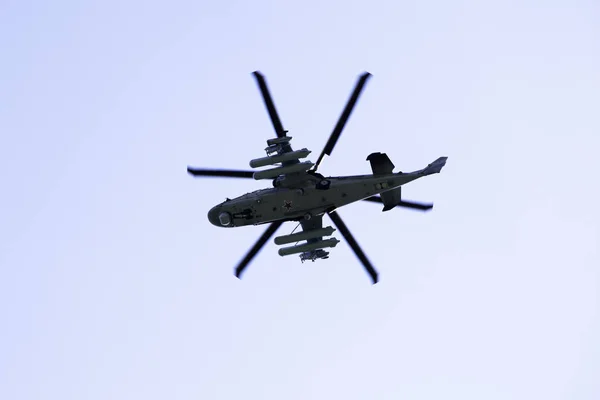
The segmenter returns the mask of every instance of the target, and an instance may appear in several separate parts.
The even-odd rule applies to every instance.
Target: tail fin
[[[448,157],[439,157],[438,159],[431,163],[425,168],[422,171],[423,175],[429,175],[437,173],[440,173],[442,169],[445,165]]]
[[[381,193],[379,199],[375,196],[366,200],[373,201],[382,202],[384,206],[382,210],[383,212],[388,211],[396,207],[402,207],[414,209],[422,211],[428,211],[433,208],[433,204],[416,202],[410,201],[406,201],[402,199],[402,187],[397,187],[397,188]]]
[[[386,153],[375,152],[370,154],[367,158],[368,161],[370,161],[371,167],[374,175],[387,174],[391,174],[395,167],[389,158]]]
[[[398,205],[402,201],[401,194],[401,187],[397,187],[397,188],[381,193],[380,196],[384,205],[382,212],[388,211],[392,209]]]

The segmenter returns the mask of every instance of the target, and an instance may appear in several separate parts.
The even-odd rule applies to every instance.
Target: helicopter
[[[299,223],[291,234],[274,237],[274,243],[278,246],[295,243],[277,250],[280,256],[299,254],[301,262],[330,258],[326,249],[334,248],[340,241],[331,236],[336,229],[331,226],[323,227],[323,217],[327,214],[364,267],[374,285],[379,281],[378,273],[359,245],[339,214],[338,208],[360,201],[382,204],[384,213],[399,206],[428,212],[434,205],[402,200],[401,186],[417,179],[440,172],[446,163],[447,157],[440,157],[422,169],[412,172],[393,172],[395,167],[386,153],[374,152],[365,159],[370,162],[372,174],[349,176],[326,177],[316,171],[325,155],[330,156],[371,74],[367,71],[361,74],[346,105],[316,162],[304,161],[311,152],[308,148],[292,150],[291,138],[283,127],[263,74],[255,70],[253,74],[277,137],[267,139],[266,156],[249,161],[250,168],[275,167],[261,170],[205,169],[187,166],[187,172],[194,177],[220,177],[271,180],[272,187],[257,190],[232,199],[228,198],[208,211],[208,221],[214,226],[228,228],[268,224],[267,228],[235,268],[235,276],[240,279],[249,264],[285,221]],[[302,232],[293,233],[301,225]]]

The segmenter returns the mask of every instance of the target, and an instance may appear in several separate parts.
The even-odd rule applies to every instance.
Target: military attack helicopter
[[[342,132],[365,85],[371,74],[367,72],[360,75],[353,91],[342,113],[316,163],[302,161],[312,152],[306,148],[293,150],[290,143],[292,138],[283,127],[263,75],[257,70],[253,74],[260,90],[276,134],[275,138],[267,140],[266,157],[254,159],[249,162],[251,168],[274,166],[274,168],[254,171],[246,170],[186,168],[192,176],[242,178],[272,181],[272,188],[261,189],[223,202],[209,210],[208,221],[215,226],[229,228],[253,225],[270,224],[260,238],[235,268],[235,274],[239,279],[251,261],[284,222],[295,221],[303,228],[301,232],[274,237],[275,245],[296,244],[278,249],[279,256],[298,254],[302,262],[308,260],[327,259],[330,252],[323,250],[335,247],[340,240],[330,237],[336,229],[330,226],[323,227],[323,215],[328,215],[363,265],[375,285],[378,281],[378,274],[339,215],[338,208],[359,201],[365,201],[382,204],[384,213],[396,207],[405,207],[425,211],[430,210],[434,205],[402,200],[401,186],[417,179],[440,172],[446,163],[447,157],[440,157],[423,169],[412,172],[393,172],[394,165],[386,154],[377,152],[369,155],[366,160],[370,162],[372,174],[352,176],[326,177],[316,171],[325,155],[330,156]]]

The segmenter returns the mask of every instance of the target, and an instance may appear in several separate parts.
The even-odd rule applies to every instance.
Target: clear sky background
[[[239,1],[5,1],[0,1],[0,322],[0,399],[600,399],[599,225],[600,9],[597,1]],[[264,226],[226,230],[209,225],[206,211],[221,201],[270,184],[248,180],[192,179],[185,166],[247,168],[249,159],[260,157],[273,130],[251,73],[258,68],[266,76],[284,125],[297,148],[310,147],[314,162],[327,139],[359,74],[366,70],[373,74],[332,156],[325,159],[319,170],[326,175],[370,173],[367,154],[383,150],[401,171],[418,170],[441,155],[450,157],[442,173],[406,185],[403,192],[406,199],[436,203],[429,214],[400,209],[384,213],[371,202],[341,208],[340,213],[380,273],[381,282],[374,287],[345,241],[332,250],[330,260],[301,264],[296,256],[281,258],[271,240],[239,281],[232,274],[235,265],[264,230]],[[279,232],[291,232],[295,225],[286,223]]]

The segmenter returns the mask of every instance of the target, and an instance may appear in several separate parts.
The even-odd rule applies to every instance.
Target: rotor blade
[[[325,154],[331,155],[333,149],[341,134],[344,127],[347,122],[362,91],[364,86],[371,75],[370,73],[366,72],[360,76],[350,97],[345,107],[324,148],[317,161],[313,170],[316,171]]]
[[[397,207],[401,207],[410,208],[423,211],[427,211],[433,208],[433,204],[429,203],[422,203],[406,201],[400,201],[400,202],[397,206]]]
[[[282,124],[274,104],[265,80],[264,76],[258,71],[254,71],[253,74],[256,80],[262,95],[264,102],[277,135],[277,137],[282,137],[286,136],[286,131],[284,131]]]
[[[219,169],[202,169],[190,167],[188,165],[187,169],[188,173],[194,176],[215,177],[220,177],[243,178],[253,178],[254,171],[235,170]]]
[[[280,220],[271,223],[271,224],[265,231],[246,255],[239,263],[235,270],[235,276],[241,279],[241,276],[245,269],[253,258],[254,258],[266,243],[281,225],[284,222]]]
[[[365,201],[377,203],[383,204],[383,200],[378,196],[373,196],[369,197],[362,200]]]
[[[378,282],[378,274],[358,244],[341,218],[336,211],[328,214],[336,226],[357,256],[372,279],[374,285]]]
[[[402,207],[415,209],[425,211],[427,211],[433,208],[433,204],[429,203],[422,203],[407,201],[402,201],[395,207]],[[383,204],[383,200],[378,196],[371,196],[371,197],[363,199],[363,201],[373,202],[376,203]]]

